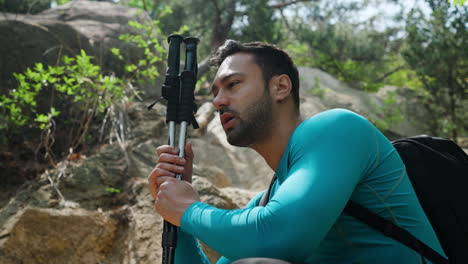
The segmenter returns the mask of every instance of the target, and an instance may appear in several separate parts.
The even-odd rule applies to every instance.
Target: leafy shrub
[[[120,100],[124,95],[124,84],[122,80],[112,75],[104,75],[99,67],[91,62],[92,58],[82,49],[80,54],[74,57],[63,56],[60,64],[56,66],[49,65],[45,67],[42,63],[36,63],[33,68],[27,68],[24,73],[15,73],[14,76],[20,85],[13,89],[6,95],[0,96],[0,110],[2,114],[0,118],[0,128],[5,136],[2,142],[7,143],[9,135],[16,134],[26,129],[38,129],[42,131],[41,143],[45,150],[49,160],[53,162],[52,146],[55,142],[54,133],[57,127],[57,118],[62,121],[60,125],[69,136],[69,141],[65,143],[68,148],[74,149],[84,142],[92,120],[98,115],[104,113],[112,103]]]

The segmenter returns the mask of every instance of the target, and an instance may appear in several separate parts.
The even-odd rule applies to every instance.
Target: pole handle
[[[183,40],[182,36],[175,34],[168,36],[169,47],[168,58],[168,67],[166,72],[165,81],[161,91],[163,97],[166,99],[167,103],[166,122],[168,123],[172,121],[178,122],[178,115],[177,117],[180,92],[180,79],[179,75],[180,63],[180,47]]]

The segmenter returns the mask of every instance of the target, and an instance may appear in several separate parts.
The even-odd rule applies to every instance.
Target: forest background
[[[105,140],[119,140],[119,132],[102,135],[107,126],[118,127],[118,107],[136,98],[146,97],[139,87],[153,85],[163,78],[167,54],[166,36],[175,33],[200,37],[199,52],[199,80],[196,92],[198,100],[209,98],[208,84],[215,73],[208,68],[208,57],[228,38],[244,41],[262,41],[274,44],[288,51],[298,66],[314,67],[329,73],[356,89],[373,92],[389,85],[403,87],[416,95],[418,105],[431,113],[428,134],[450,138],[461,143],[466,139],[468,128],[468,31],[468,7],[464,0],[359,0],[256,0],[115,0],[109,2],[138,8],[150,15],[151,23],[134,21],[128,24],[135,30],[119,37],[122,41],[138,47],[143,55],[136,60],[116,47],[110,50],[121,63],[110,69],[99,66],[99,58],[90,55],[84,50],[74,54],[64,53],[55,64],[35,63],[23,71],[2,77],[10,80],[11,86],[5,90],[0,90],[0,154],[1,170],[7,174],[0,178],[2,183],[19,183],[36,176],[31,174],[8,176],[8,166],[12,159],[34,159],[43,165],[37,173],[47,167],[55,167],[58,161],[88,151]],[[0,11],[16,14],[35,14],[67,3],[71,0],[0,0]],[[373,121],[383,132],[391,122],[398,122],[402,117],[395,106],[395,99],[390,95],[385,103],[386,114]]]

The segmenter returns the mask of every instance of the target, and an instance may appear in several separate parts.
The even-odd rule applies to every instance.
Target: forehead
[[[234,73],[252,73],[253,68],[258,68],[254,61],[254,55],[250,53],[240,52],[227,57],[222,63],[218,69],[217,73],[215,77],[214,82],[218,80],[223,79],[223,77],[228,76]]]

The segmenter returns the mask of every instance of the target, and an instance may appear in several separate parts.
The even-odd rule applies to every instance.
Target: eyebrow
[[[245,74],[241,72],[233,72],[231,73],[221,77],[221,78],[220,82],[222,83],[226,81],[228,79],[236,75],[244,76]],[[211,93],[212,94],[214,90],[215,90],[217,86],[216,86],[213,81],[213,85],[212,83],[210,91]]]

